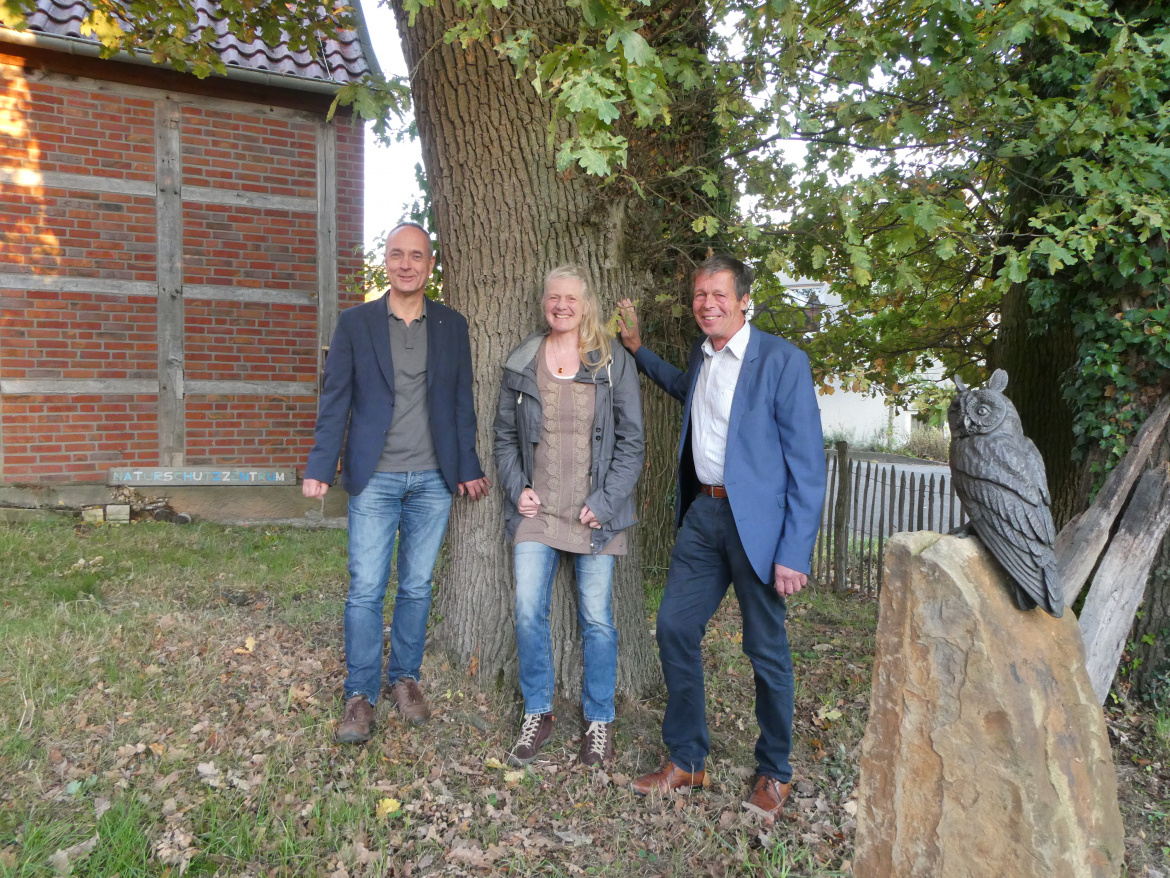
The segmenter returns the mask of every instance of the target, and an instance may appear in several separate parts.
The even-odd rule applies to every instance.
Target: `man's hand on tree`
[[[633,355],[641,346],[639,325],[635,307],[632,300],[626,298],[618,301],[618,324],[622,343]]]

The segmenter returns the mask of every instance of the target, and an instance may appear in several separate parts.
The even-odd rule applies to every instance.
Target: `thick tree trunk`
[[[539,306],[543,276],[551,267],[568,262],[582,263],[595,281],[607,317],[622,296],[652,300],[662,267],[647,263],[642,231],[646,223],[642,201],[577,172],[558,173],[547,136],[551,113],[529,84],[484,41],[465,48],[443,42],[444,29],[461,15],[450,0],[422,9],[410,27],[400,1],[394,3],[406,58],[412,70],[412,91],[441,254],[444,299],[470,319],[480,461],[494,482],[491,429],[504,357],[519,340],[543,323]],[[450,564],[439,575],[437,642],[454,661],[487,684],[514,680],[516,668],[511,550],[503,535],[502,493],[497,488],[479,504],[456,499],[449,531]],[[619,632],[618,692],[637,696],[660,676],[645,610],[639,528],[632,529],[629,554],[617,564],[613,596],[615,622]],[[554,588],[552,626],[558,693],[571,698],[580,692],[582,664],[572,566],[562,563]],[[646,397],[648,467],[658,478],[642,491],[645,518],[658,518],[663,501],[661,482],[673,483],[673,470],[662,444],[673,454],[678,414],[654,396]],[[511,28],[526,23],[552,33],[576,13],[548,0],[530,0],[509,6]],[[661,532],[655,533],[655,555],[663,553]]]
[[[1042,332],[1031,332],[1029,322],[1033,316],[1024,287],[1016,284],[1001,303],[1001,322],[989,368],[1004,368],[1009,374],[1009,383],[1005,392],[1019,412],[1024,432],[1037,446],[1044,460],[1052,500],[1051,509],[1058,530],[1077,510],[1083,467],[1073,460],[1074,437],[1071,412],[1062,394],[1062,389],[1076,361],[1076,340],[1072,326],[1066,322],[1049,326]]]

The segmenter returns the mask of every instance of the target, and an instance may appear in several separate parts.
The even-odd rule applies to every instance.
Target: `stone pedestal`
[[[1121,872],[1124,844],[1112,756],[1104,720],[1086,673],[1080,632],[1072,612],[1057,620],[1039,610],[1023,612],[1016,608],[1003,570],[977,540],[924,532],[895,535],[887,545],[869,723],[863,740],[854,874],[860,878],[1113,878]]]

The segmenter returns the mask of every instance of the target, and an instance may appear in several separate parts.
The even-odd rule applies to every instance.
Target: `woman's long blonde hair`
[[[575,264],[565,264],[552,269],[545,277],[542,304],[547,294],[549,284],[555,280],[572,279],[580,282],[583,309],[581,323],[579,327],[579,352],[582,362],[586,364],[594,375],[612,361],[611,341],[612,337],[601,320],[600,315],[600,304],[583,268]],[[594,352],[600,355],[596,363],[591,362],[587,355]]]

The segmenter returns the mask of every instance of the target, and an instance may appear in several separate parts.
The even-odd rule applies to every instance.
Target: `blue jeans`
[[[673,763],[688,771],[702,770],[711,748],[706,719],[701,644],[707,625],[721,603],[729,585],[733,583],[743,618],[743,649],[753,665],[756,695],[756,715],[760,731],[755,750],[759,773],[787,783],[791,778],[790,756],[794,705],[794,676],[785,625],[786,605],[772,584],[763,582],[753,569],[740,540],[728,500],[699,494],[688,509],[673,550],[664,595],[657,616],[656,633],[668,694],[662,733]]]
[[[361,493],[348,499],[349,571],[351,579],[344,618],[347,677],[345,684],[346,699],[361,693],[374,705],[380,693],[384,624],[383,605],[396,541],[398,537],[398,585],[391,628],[391,646],[386,679],[392,682],[404,677],[419,679],[431,599],[433,571],[446,532],[452,496],[439,470],[402,473],[376,472]]]
[[[516,584],[515,616],[521,687],[527,713],[547,713],[553,710],[554,673],[549,619],[552,588],[559,560],[560,551],[539,543],[525,541],[514,546],[514,565]],[[578,618],[583,638],[584,658],[583,711],[586,722],[613,722],[615,715],[614,702],[617,660],[617,635],[612,616],[611,591],[615,556],[569,553],[574,560],[578,590]]]

